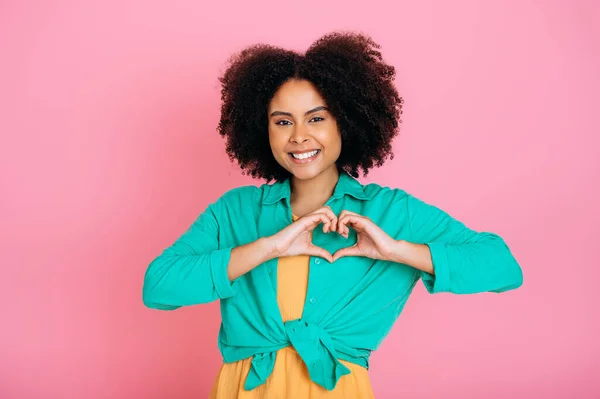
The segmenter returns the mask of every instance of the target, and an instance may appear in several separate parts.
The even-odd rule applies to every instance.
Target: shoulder
[[[408,214],[419,211],[434,211],[438,209],[437,207],[430,203],[401,188],[397,188],[380,185],[376,183],[371,183],[363,186],[363,189],[370,202],[373,206],[380,207],[387,210],[388,213],[396,210],[399,212]]]
[[[260,187],[250,185],[246,185],[233,188],[223,193],[212,205],[220,207],[229,207],[237,205],[251,205],[259,202],[263,192],[262,186]]]
[[[370,183],[363,186],[363,190],[369,201],[383,205],[384,204],[391,205],[408,200],[411,195],[403,189],[399,188],[395,188],[387,186],[383,186],[379,184],[375,183]]]
[[[230,189],[224,192],[221,196],[209,203],[203,214],[209,214],[215,219],[218,224],[229,225],[234,220],[243,220],[248,217],[257,213],[260,203],[261,194],[262,190],[258,187],[249,185],[245,185]]]

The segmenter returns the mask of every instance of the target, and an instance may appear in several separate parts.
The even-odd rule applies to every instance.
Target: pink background
[[[215,342],[219,324],[218,302],[164,313],[142,307],[141,284],[147,264],[186,229],[207,204],[235,185],[261,183],[244,177],[229,163],[216,130],[220,105],[217,79],[229,54],[259,40],[301,50],[321,35],[335,29],[361,29],[381,44],[385,58],[398,68],[398,86],[406,101],[402,134],[395,142],[396,159],[363,180],[402,188],[443,208],[475,229],[492,230],[504,236],[524,269],[525,283],[521,289],[501,295],[485,294],[475,296],[429,295],[420,284],[382,348],[372,356],[372,381],[377,398],[600,398],[599,290],[600,264],[598,260],[600,143],[597,118],[600,88],[599,7],[592,1],[370,1],[356,6],[344,1],[284,2],[170,1],[10,1],[0,3],[0,133],[0,254],[0,322],[0,398],[206,398],[221,361]]]

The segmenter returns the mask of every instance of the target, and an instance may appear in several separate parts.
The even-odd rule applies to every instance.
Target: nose
[[[296,125],[296,126],[293,133],[290,138],[290,141],[299,144],[306,142],[309,138],[309,135],[307,127],[300,125]]]

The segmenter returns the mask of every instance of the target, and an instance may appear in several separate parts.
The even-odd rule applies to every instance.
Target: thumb
[[[333,259],[331,254],[326,250],[320,247],[313,245],[311,245],[308,249],[306,254],[309,255],[313,256],[317,256],[326,259],[329,263],[333,262]]]
[[[362,255],[356,244],[350,247],[343,248],[334,253],[333,257],[333,261],[335,261],[342,257],[351,256],[360,256]]]

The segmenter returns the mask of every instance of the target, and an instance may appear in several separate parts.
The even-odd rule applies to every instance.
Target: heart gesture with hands
[[[280,257],[300,255],[304,255],[319,256],[333,263],[333,257],[329,252],[322,248],[312,244],[312,232],[319,224],[323,223],[323,232],[326,233],[336,231],[337,218],[333,212],[329,207],[322,207],[302,217],[282,230],[278,233],[271,237],[273,241],[272,247],[276,257]]]
[[[349,227],[353,228],[357,233],[357,241],[353,246],[340,249],[333,256],[334,261],[342,257],[349,256],[354,256],[367,257],[372,259],[389,260],[391,259],[397,244],[397,241],[391,237],[372,221],[367,217],[349,211],[343,210],[339,216],[337,226],[337,232],[347,239],[349,235]]]
[[[273,242],[272,247],[276,257],[303,255],[319,256],[331,262],[346,256],[358,256],[384,260],[391,260],[398,242],[387,234],[383,230],[367,217],[345,210],[337,217],[329,207],[325,206],[314,211],[302,217],[270,238]],[[312,244],[312,231],[323,222],[323,233],[336,232],[347,239],[349,235],[349,228],[353,228],[357,233],[357,242],[353,246],[340,249],[333,255],[324,249]]]

